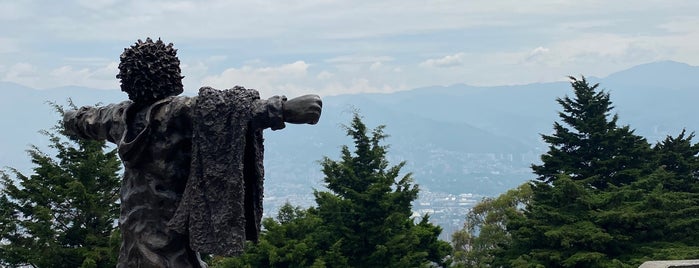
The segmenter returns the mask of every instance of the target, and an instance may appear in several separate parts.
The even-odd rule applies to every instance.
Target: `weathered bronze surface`
[[[88,139],[107,140],[117,145],[119,154],[124,164],[124,175],[121,191],[121,211],[119,223],[122,239],[118,267],[206,267],[199,257],[199,252],[221,255],[234,255],[242,253],[245,240],[256,240],[259,234],[262,211],[263,181],[264,174],[262,129],[270,128],[275,130],[284,128],[285,122],[297,124],[316,124],[320,118],[322,102],[318,95],[307,95],[289,100],[282,96],[275,96],[266,100],[260,99],[257,91],[240,87],[224,90],[202,87],[196,97],[177,96],[183,91],[178,57],[172,45],[147,39],[127,48],[121,56],[119,77],[122,90],[129,94],[129,101],[98,107],[84,107],[64,113],[64,125],[67,133]]]

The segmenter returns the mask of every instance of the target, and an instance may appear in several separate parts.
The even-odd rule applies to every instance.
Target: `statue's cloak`
[[[167,226],[180,233],[189,233],[190,245],[194,251],[227,256],[242,254],[246,240],[256,241],[259,234],[262,214],[263,188],[263,141],[262,130],[252,128],[251,123],[255,101],[260,100],[258,91],[237,87],[227,90],[218,90],[203,86],[199,92],[192,116],[193,127],[191,169],[184,193],[177,210]]]

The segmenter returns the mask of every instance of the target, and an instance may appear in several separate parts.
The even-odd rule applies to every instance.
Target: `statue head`
[[[148,104],[167,97],[177,95],[183,92],[183,86],[179,59],[176,55],[177,50],[173,48],[172,43],[166,45],[159,39],[155,42],[148,37],[145,42],[139,39],[134,45],[124,50],[120,57],[119,72],[116,76],[120,80],[121,86],[121,90],[127,93],[130,99],[136,103],[144,104]]]

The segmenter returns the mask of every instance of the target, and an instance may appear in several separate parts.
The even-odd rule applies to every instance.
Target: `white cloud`
[[[283,90],[297,91],[314,90],[337,94],[344,90],[381,91],[432,85],[459,83],[490,85],[555,80],[568,74],[605,75],[636,64],[655,60],[670,59],[699,65],[699,20],[695,14],[699,7],[699,0],[672,0],[671,4],[658,0],[641,1],[633,4],[595,0],[574,1],[560,0],[531,0],[525,5],[516,0],[440,0],[431,2],[390,0],[382,1],[318,0],[263,1],[219,0],[149,0],[71,0],[60,2],[0,1],[0,20],[4,22],[0,35],[0,60],[6,69],[0,71],[0,78],[21,81],[26,85],[44,87],[71,83],[87,86],[116,87],[115,71],[105,67],[137,38],[161,37],[179,47],[186,88],[191,91],[206,83],[218,83],[217,87],[228,87],[238,84],[270,91]],[[293,59],[304,59],[303,63],[294,65]],[[30,64],[34,69],[22,69],[22,64]],[[238,66],[225,71],[222,66]]]
[[[258,90],[263,98],[275,95],[284,95],[291,97],[312,93],[327,96],[342,94],[366,92],[380,92],[384,93],[407,89],[400,79],[398,83],[384,80],[383,73],[395,73],[393,69],[381,68],[373,71],[366,68],[361,71],[348,73],[343,72],[341,76],[334,72],[323,70],[312,73],[309,69],[310,65],[301,60],[296,62],[282,65],[254,67],[247,65],[237,68],[230,68],[215,76],[209,76],[203,79],[203,84],[217,88],[229,88],[235,85],[239,85]]]
[[[279,90],[291,92],[296,92],[301,90],[299,86],[294,86],[293,82],[302,82],[309,77],[307,75],[309,65],[303,61],[297,61],[292,63],[277,66],[256,68],[247,65],[240,68],[230,68],[225,70],[219,75],[208,76],[203,79],[203,84],[217,88],[230,88],[237,85],[257,89],[264,96],[276,95]]]
[[[658,28],[663,29],[671,33],[686,33],[697,32],[699,28],[699,18],[695,17],[687,17],[681,16],[683,17],[677,17],[672,20],[657,26]]]
[[[6,71],[3,76],[2,80],[16,83],[31,86],[35,86],[36,80],[37,68],[33,65],[25,62],[21,62],[11,65]]]
[[[566,70],[572,70],[576,73],[586,73],[587,75],[604,76],[612,72],[635,65],[656,60],[664,59],[658,56],[664,54],[669,55],[664,50],[669,47],[658,39],[645,36],[632,36],[604,33],[588,33],[575,35],[568,39],[550,43],[536,48],[529,52],[521,52],[521,61],[517,64],[523,64],[531,68],[556,68]]]
[[[115,0],[77,0],[77,4],[81,6],[86,8],[91,9],[94,11],[100,11],[100,9],[112,8],[110,7],[119,1]]]
[[[326,80],[330,79],[334,77],[334,74],[330,72],[326,71],[321,71],[316,77],[320,80]]]
[[[347,64],[351,65],[356,64],[372,64],[378,62],[384,62],[393,61],[393,58],[388,56],[371,56],[349,55],[343,55],[324,60],[328,63],[338,64],[342,65]]]
[[[453,67],[458,66],[463,64],[465,62],[463,62],[465,54],[463,53],[458,53],[453,55],[449,55],[439,58],[425,60],[420,64],[423,66],[440,68],[449,67]]]
[[[530,52],[529,56],[531,57],[547,53],[551,50],[550,49],[540,46]]]
[[[527,62],[531,62],[536,61],[544,55],[550,52],[550,50],[551,49],[540,46],[531,51],[525,61]]]
[[[50,71],[47,78],[41,78],[50,81],[50,84],[46,83],[42,83],[39,87],[47,88],[65,86],[78,86],[101,89],[115,89],[119,88],[118,81],[115,76],[118,72],[118,62],[111,62],[103,66],[96,68],[89,68],[85,67],[81,68],[77,68],[68,65],[59,67]]]
[[[42,69],[32,64],[26,63],[17,63],[6,69],[1,80],[8,81],[39,89],[52,88],[64,86],[78,86],[101,89],[114,89],[118,88],[118,82],[115,76],[118,71],[118,63],[114,62],[110,62],[102,66],[92,67],[77,67],[70,65],[61,66],[53,69],[47,70]]]
[[[226,55],[214,55],[207,57],[206,61],[211,63],[215,63],[224,61],[229,57]]]
[[[7,53],[14,53],[19,51],[20,49],[17,39],[6,38],[0,37],[0,54]]]
[[[0,21],[4,20],[7,21],[17,20],[29,17],[32,15],[32,10],[35,6],[29,1],[0,1]]]
[[[199,61],[192,63],[181,63],[181,70],[184,77],[183,82],[184,87],[186,91],[196,92],[202,86],[201,82],[204,78],[208,76],[209,67],[206,62]]]
[[[375,81],[371,81],[366,78],[356,78],[347,83],[333,82],[325,85],[321,87],[318,91],[319,94],[324,95],[350,94],[355,93],[366,93],[370,92],[375,93],[386,93],[393,92],[406,89],[407,88],[398,88],[394,86],[387,84],[378,83]]]

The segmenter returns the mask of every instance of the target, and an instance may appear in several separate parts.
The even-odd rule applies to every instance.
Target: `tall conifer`
[[[623,218],[606,217],[610,215],[622,215],[626,210],[626,200],[611,198],[610,193],[618,193],[620,188],[628,189],[642,177],[652,173],[652,157],[650,145],[645,139],[634,134],[628,126],[617,126],[618,116],[610,114],[613,109],[609,94],[598,89],[598,84],[590,85],[585,78],[579,79],[570,77],[575,96],[556,99],[563,109],[559,114],[562,123],[554,122],[554,134],[541,136],[549,146],[549,151],[541,156],[542,164],[532,166],[532,170],[538,177],[532,182],[533,198],[522,217],[511,219],[508,226],[514,240],[504,253],[507,265],[519,266],[540,265],[547,267],[596,267],[613,265],[620,262],[619,256],[629,249],[627,242],[632,239],[627,225],[623,225]]]
[[[34,166],[32,174],[26,175],[15,169],[10,169],[1,173],[3,187],[0,194],[0,264],[12,266],[53,267],[115,267],[118,253],[119,241],[116,223],[118,216],[118,206],[120,179],[119,175],[120,163],[115,150],[106,149],[105,142],[84,140],[66,136],[60,124],[49,131],[42,131],[49,138],[51,151],[55,151],[55,155],[50,155],[33,146],[28,151]],[[62,114],[62,109],[56,105],[57,110]]]
[[[213,267],[408,267],[421,267],[433,264],[446,265],[446,258],[452,249],[447,242],[438,240],[441,228],[430,223],[427,216],[416,222],[412,215],[412,202],[417,198],[418,187],[413,183],[411,173],[400,175],[404,162],[391,167],[387,159],[387,146],[382,144],[386,136],[383,125],[369,131],[359,115],[355,114],[350,125],[346,127],[347,135],[352,137],[354,150],[347,146],[342,147],[339,161],[325,157],[321,163],[326,188],[330,191],[314,191],[317,206],[302,211],[286,205],[280,212],[277,220],[267,218],[263,223],[265,229],[257,245],[251,245],[240,258],[217,260]]]
[[[616,185],[628,184],[644,172],[644,165],[648,162],[650,153],[650,146],[644,138],[636,135],[628,126],[617,126],[618,116],[610,114],[613,108],[609,93],[597,89],[599,84],[590,85],[584,77],[580,80],[570,77],[575,96],[571,98],[567,96],[556,100],[564,110],[558,113],[563,124],[554,122],[554,133],[550,135],[542,135],[543,140],[549,144],[549,151],[541,156],[542,164],[538,165],[532,165],[532,169],[540,181],[549,183],[559,178],[559,175],[564,174],[575,180],[581,180],[597,189],[605,189],[609,184]]]

